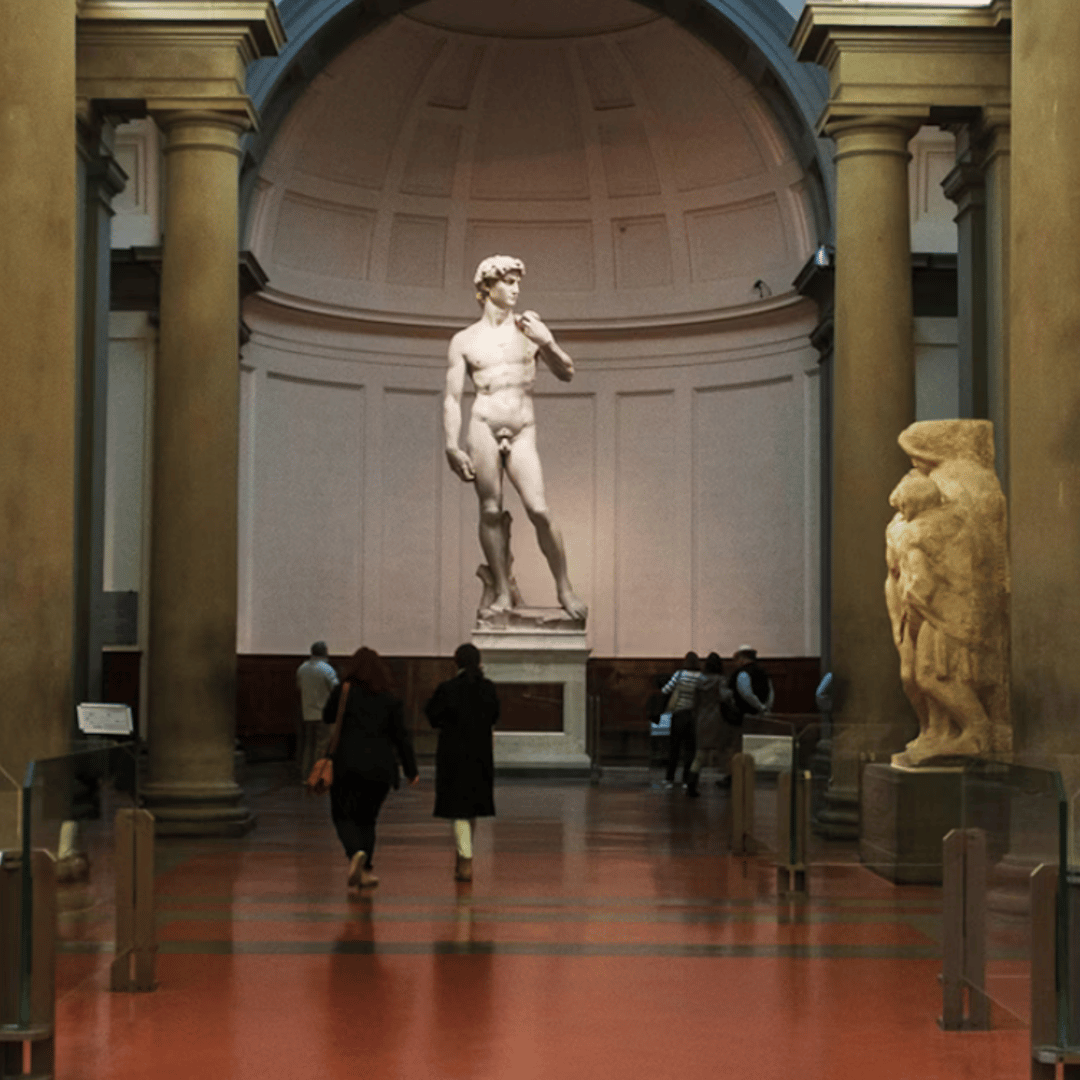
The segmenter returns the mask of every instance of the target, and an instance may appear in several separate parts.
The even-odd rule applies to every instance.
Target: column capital
[[[241,113],[194,109],[167,109],[160,111],[152,111],[151,115],[165,135],[162,153],[167,156],[178,151],[207,150],[241,156],[240,137],[249,127]]]
[[[91,184],[96,184],[98,189],[98,196],[111,215],[115,212],[112,207],[112,200],[124,191],[130,178],[111,155],[98,157],[90,166],[88,170],[88,179]]]
[[[984,156],[984,164],[988,165],[999,156],[1008,156],[1011,151],[1011,112],[1010,108],[991,109],[984,109],[981,123],[978,130],[978,137]]]
[[[884,114],[867,113],[862,115],[841,117],[827,121],[823,132],[837,143],[836,162],[848,157],[866,155],[899,156],[909,161],[908,143],[918,130],[921,122],[910,118]]]
[[[981,158],[977,161],[963,161],[958,163],[946,176],[942,182],[942,188],[947,199],[957,204],[961,212],[985,204],[985,174]]]
[[[257,114],[251,101],[247,97],[240,99],[226,100],[218,102],[202,100],[166,99],[148,101],[148,112],[162,131],[171,138],[174,132],[181,128],[198,126],[232,131],[238,136],[257,127]]]
[[[76,149],[81,160],[85,163],[87,180],[97,188],[97,195],[111,214],[111,200],[126,188],[129,177],[119,164],[114,154],[113,139],[114,129],[110,121],[103,121],[92,113],[86,114],[77,114],[77,132]]]
[[[987,106],[983,108],[980,129],[990,134],[1003,130],[1007,132],[1011,128],[1012,112],[1010,105],[1000,105],[998,106]]]

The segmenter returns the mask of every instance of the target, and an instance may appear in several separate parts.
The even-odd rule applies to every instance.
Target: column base
[[[829,781],[832,769],[832,738],[828,736],[818,740],[808,766],[815,781]]]
[[[855,789],[831,788],[825,792],[821,809],[815,816],[811,826],[816,835],[832,840],[859,840],[860,813],[858,793]]]
[[[145,784],[141,791],[146,807],[154,814],[156,834],[160,836],[206,836],[235,837],[244,835],[254,827],[255,819],[249,808],[242,803],[243,791],[234,781],[216,783],[198,782],[186,783],[166,782]]]

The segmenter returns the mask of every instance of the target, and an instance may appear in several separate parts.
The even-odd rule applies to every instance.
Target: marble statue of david
[[[480,506],[479,539],[490,570],[491,596],[481,613],[507,611],[514,606],[510,564],[508,515],[503,512],[503,472],[518,491],[554,579],[559,603],[571,618],[585,620],[587,607],[570,587],[562,535],[553,521],[545,497],[543,475],[537,449],[533,393],[538,355],[560,381],[569,382],[574,374],[574,363],[534,311],[515,312],[525,266],[520,259],[495,254],[481,261],[473,278],[482,312],[477,321],[455,335],[450,342],[444,401],[445,452],[451,469],[462,481],[475,483]],[[476,394],[466,435],[466,451],[459,446],[462,418],[462,397],[467,373],[471,378]]]

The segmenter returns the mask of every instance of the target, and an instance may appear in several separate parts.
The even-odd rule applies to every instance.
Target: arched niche
[[[791,286],[828,225],[816,155],[796,108],[774,109],[760,63],[727,23],[723,49],[652,8],[611,1],[615,21],[562,34],[492,33],[454,21],[452,0],[440,0],[364,26],[293,94],[252,81],[291,106],[273,121],[257,159],[247,241],[271,279],[244,311],[252,332],[243,366],[240,650],[246,652],[295,651],[308,638],[327,638],[344,652],[362,640],[389,654],[446,654],[467,634],[479,594],[475,494],[449,474],[442,453],[441,397],[447,340],[475,314],[470,276],[479,257],[498,251],[521,255],[528,265],[522,304],[540,310],[579,363],[569,387],[541,377],[536,387],[538,427],[550,501],[565,534],[574,584],[590,604],[589,643],[598,655],[628,656],[731,649],[750,638],[771,655],[808,655],[817,651],[818,357],[808,341],[817,313]],[[552,586],[523,512],[511,495],[516,575],[529,603],[553,604]]]

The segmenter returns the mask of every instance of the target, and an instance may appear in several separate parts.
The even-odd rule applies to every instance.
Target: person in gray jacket
[[[325,641],[317,641],[311,645],[309,658],[297,668],[296,681],[301,700],[301,716],[298,733],[296,756],[302,782],[307,781],[316,760],[326,755],[329,733],[322,721],[322,711],[331,693],[338,684],[337,673],[328,661],[328,650]]]

